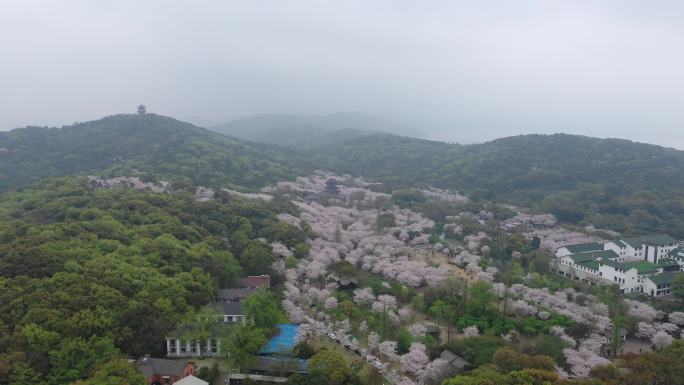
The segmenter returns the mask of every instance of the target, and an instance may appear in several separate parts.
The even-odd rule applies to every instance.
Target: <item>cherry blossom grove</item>
[[[445,371],[445,361],[438,359],[431,362],[423,344],[414,341],[405,355],[397,355],[397,341],[383,340],[376,332],[369,332],[365,321],[354,327],[347,320],[336,322],[330,318],[331,310],[344,307],[334,296],[337,286],[328,279],[331,265],[344,260],[355,267],[420,290],[425,286],[440,285],[449,275],[451,267],[440,262],[430,264],[412,254],[429,246],[429,235],[435,224],[420,213],[386,204],[381,207],[373,204],[375,199],[387,199],[390,195],[371,191],[363,180],[350,177],[321,173],[310,177],[277,184],[278,192],[292,192],[291,197],[300,215],[282,214],[277,217],[281,220],[301,228],[308,225],[316,236],[308,241],[310,248],[308,256],[294,268],[286,269],[284,263],[275,265],[286,277],[283,307],[292,321],[307,325],[296,338],[302,339],[333,334],[340,343],[355,347],[367,340],[367,350],[379,359],[402,369],[397,373],[388,367],[382,372],[394,384],[437,383]],[[547,320],[553,314],[563,315],[576,322],[589,326],[589,337],[576,340],[561,327],[553,326],[549,332],[565,342],[563,353],[566,358],[568,373],[558,371],[562,376],[587,377],[594,366],[611,363],[602,354],[613,328],[608,307],[591,295],[579,295],[572,289],[553,292],[545,288],[533,288],[520,284],[513,284],[508,289],[500,282],[494,283],[498,272],[494,266],[487,266],[490,240],[484,231],[464,237],[464,247],[450,245],[447,240],[441,240],[453,250],[449,254],[442,243],[434,245],[435,250],[442,250],[450,263],[464,267],[470,278],[491,282],[512,313],[521,317],[532,316]],[[628,314],[639,320],[638,335],[650,341],[659,350],[681,335],[680,327],[684,326],[684,313],[664,314],[639,301],[625,300]],[[413,337],[426,336],[426,326],[418,322],[409,306],[404,306],[393,296],[375,292],[369,286],[354,289],[350,299],[360,308],[385,315],[391,327],[403,325]],[[596,240],[579,233],[543,230],[533,232],[542,236],[542,245],[548,247],[571,240]],[[323,193],[330,178],[339,181],[337,197],[321,204],[314,199],[303,199],[301,195]],[[282,259],[292,256],[293,252],[281,243],[275,242],[270,245],[274,255]],[[439,199],[459,201],[457,195],[431,190],[424,195]],[[465,337],[479,336],[480,330],[474,325],[462,330]],[[383,228],[378,227],[380,215],[392,216],[392,220]],[[455,226],[446,226],[445,231],[463,230]]]
[[[306,222],[318,237],[311,242],[310,261],[306,264],[304,274],[312,280],[323,276],[330,265],[341,260],[345,260],[368,271],[395,279],[408,286],[417,287],[424,283],[437,284],[445,279],[448,269],[441,267],[430,267],[421,262],[410,260],[406,242],[414,245],[427,243],[427,233],[434,226],[434,222],[411,210],[394,207],[384,211],[377,209],[361,209],[332,205],[324,206],[316,202],[293,201],[301,212],[299,219],[290,215],[280,215],[280,219],[298,226]],[[299,178],[294,182],[279,183],[278,187],[295,191],[320,192],[325,189],[325,180],[332,178],[343,181],[351,179],[347,176],[318,175],[310,178]],[[378,233],[376,221],[380,213],[392,214],[395,225]],[[379,194],[358,187],[354,191],[365,191],[364,200],[370,200]],[[273,245],[279,254],[288,253],[277,245]],[[408,231],[418,235],[409,241],[407,237]],[[480,238],[479,235],[470,242],[475,245]],[[344,185],[339,185],[341,191],[346,191]]]

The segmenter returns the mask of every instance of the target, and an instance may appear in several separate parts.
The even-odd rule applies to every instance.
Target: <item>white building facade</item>
[[[668,283],[672,273],[678,270],[684,271],[684,249],[680,249],[677,242],[670,236],[661,234],[608,241],[602,244],[596,243],[586,243],[559,247],[555,252],[557,258],[552,264],[552,268],[564,277],[590,284],[616,284],[624,293],[642,293],[653,296],[671,294],[671,284]]]

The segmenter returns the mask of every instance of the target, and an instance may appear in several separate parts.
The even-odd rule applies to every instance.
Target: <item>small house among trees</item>
[[[146,355],[135,361],[135,365],[145,378],[146,382],[151,385],[154,384],[173,384],[181,379],[194,374],[196,367],[194,363],[189,361],[154,358]]]
[[[258,288],[266,289],[270,289],[270,282],[271,280],[269,275],[261,275],[257,276],[248,276],[240,279],[240,288],[245,288],[260,289]]]
[[[439,357],[447,362],[447,366],[445,369],[445,376],[453,376],[462,372],[468,367],[472,365],[469,362],[449,350],[443,350]]]

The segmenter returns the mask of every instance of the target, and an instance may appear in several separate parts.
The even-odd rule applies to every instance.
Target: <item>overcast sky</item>
[[[60,125],[133,110],[142,101],[151,111],[183,119],[193,117],[219,121],[255,113],[281,112],[318,114],[339,111],[360,111],[420,129],[432,138],[466,143],[525,133],[573,133],[604,137],[618,137],[684,148],[684,1],[599,1],[404,1],[392,0],[194,1],[0,0],[0,130],[33,124]]]

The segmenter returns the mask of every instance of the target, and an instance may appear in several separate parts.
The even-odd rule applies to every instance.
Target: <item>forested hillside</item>
[[[595,225],[629,233],[661,231],[684,237],[684,152],[657,146],[615,139],[604,139],[558,134],[517,136],[474,145],[460,146],[409,138],[380,135],[352,140],[340,145],[319,148],[315,156],[320,164],[335,171],[381,179],[395,186],[432,186],[456,189],[470,194],[474,197],[513,203],[552,212],[565,222]]]
[[[98,377],[98,371],[124,370],[128,365],[112,368],[120,352],[132,358],[145,354],[162,355],[165,335],[185,317],[214,298],[216,288],[228,286],[242,274],[269,274],[273,259],[270,246],[254,239],[260,237],[296,248],[307,237],[305,232],[277,220],[276,213],[296,213],[290,201],[275,199],[267,203],[259,200],[243,201],[220,194],[211,202],[198,202],[192,193],[181,191],[171,194],[143,192],[132,189],[91,189],[84,178],[69,177],[45,181],[33,187],[6,194],[0,200],[0,383],[6,383],[11,372],[15,379],[12,384],[26,383],[64,385],[89,376]]]
[[[478,198],[511,203],[553,213],[565,223],[589,224],[626,233],[666,232],[684,238],[684,152],[630,141],[566,135],[530,135],[505,138],[481,144],[459,145],[355,130],[317,131],[313,128],[290,128],[266,135],[280,147],[244,142],[160,115],[144,114],[140,115],[119,115],[62,128],[29,127],[0,134],[0,191],[23,186],[47,177],[85,174],[140,176],[144,179],[166,179],[180,186],[196,185],[253,188],[302,175],[320,167],[384,181],[388,188],[429,186],[456,189]],[[252,135],[271,132],[272,129],[253,130]],[[300,150],[287,149],[282,146],[294,147]]]
[[[153,114],[117,115],[93,121],[60,128],[29,127],[0,133],[0,191],[25,185],[47,177],[71,175],[97,174],[139,176],[149,179],[164,178],[170,181],[185,181],[196,185],[257,187],[279,180],[291,178],[298,174],[290,165],[293,161],[285,162],[284,155],[255,144],[249,144],[170,118]]]

